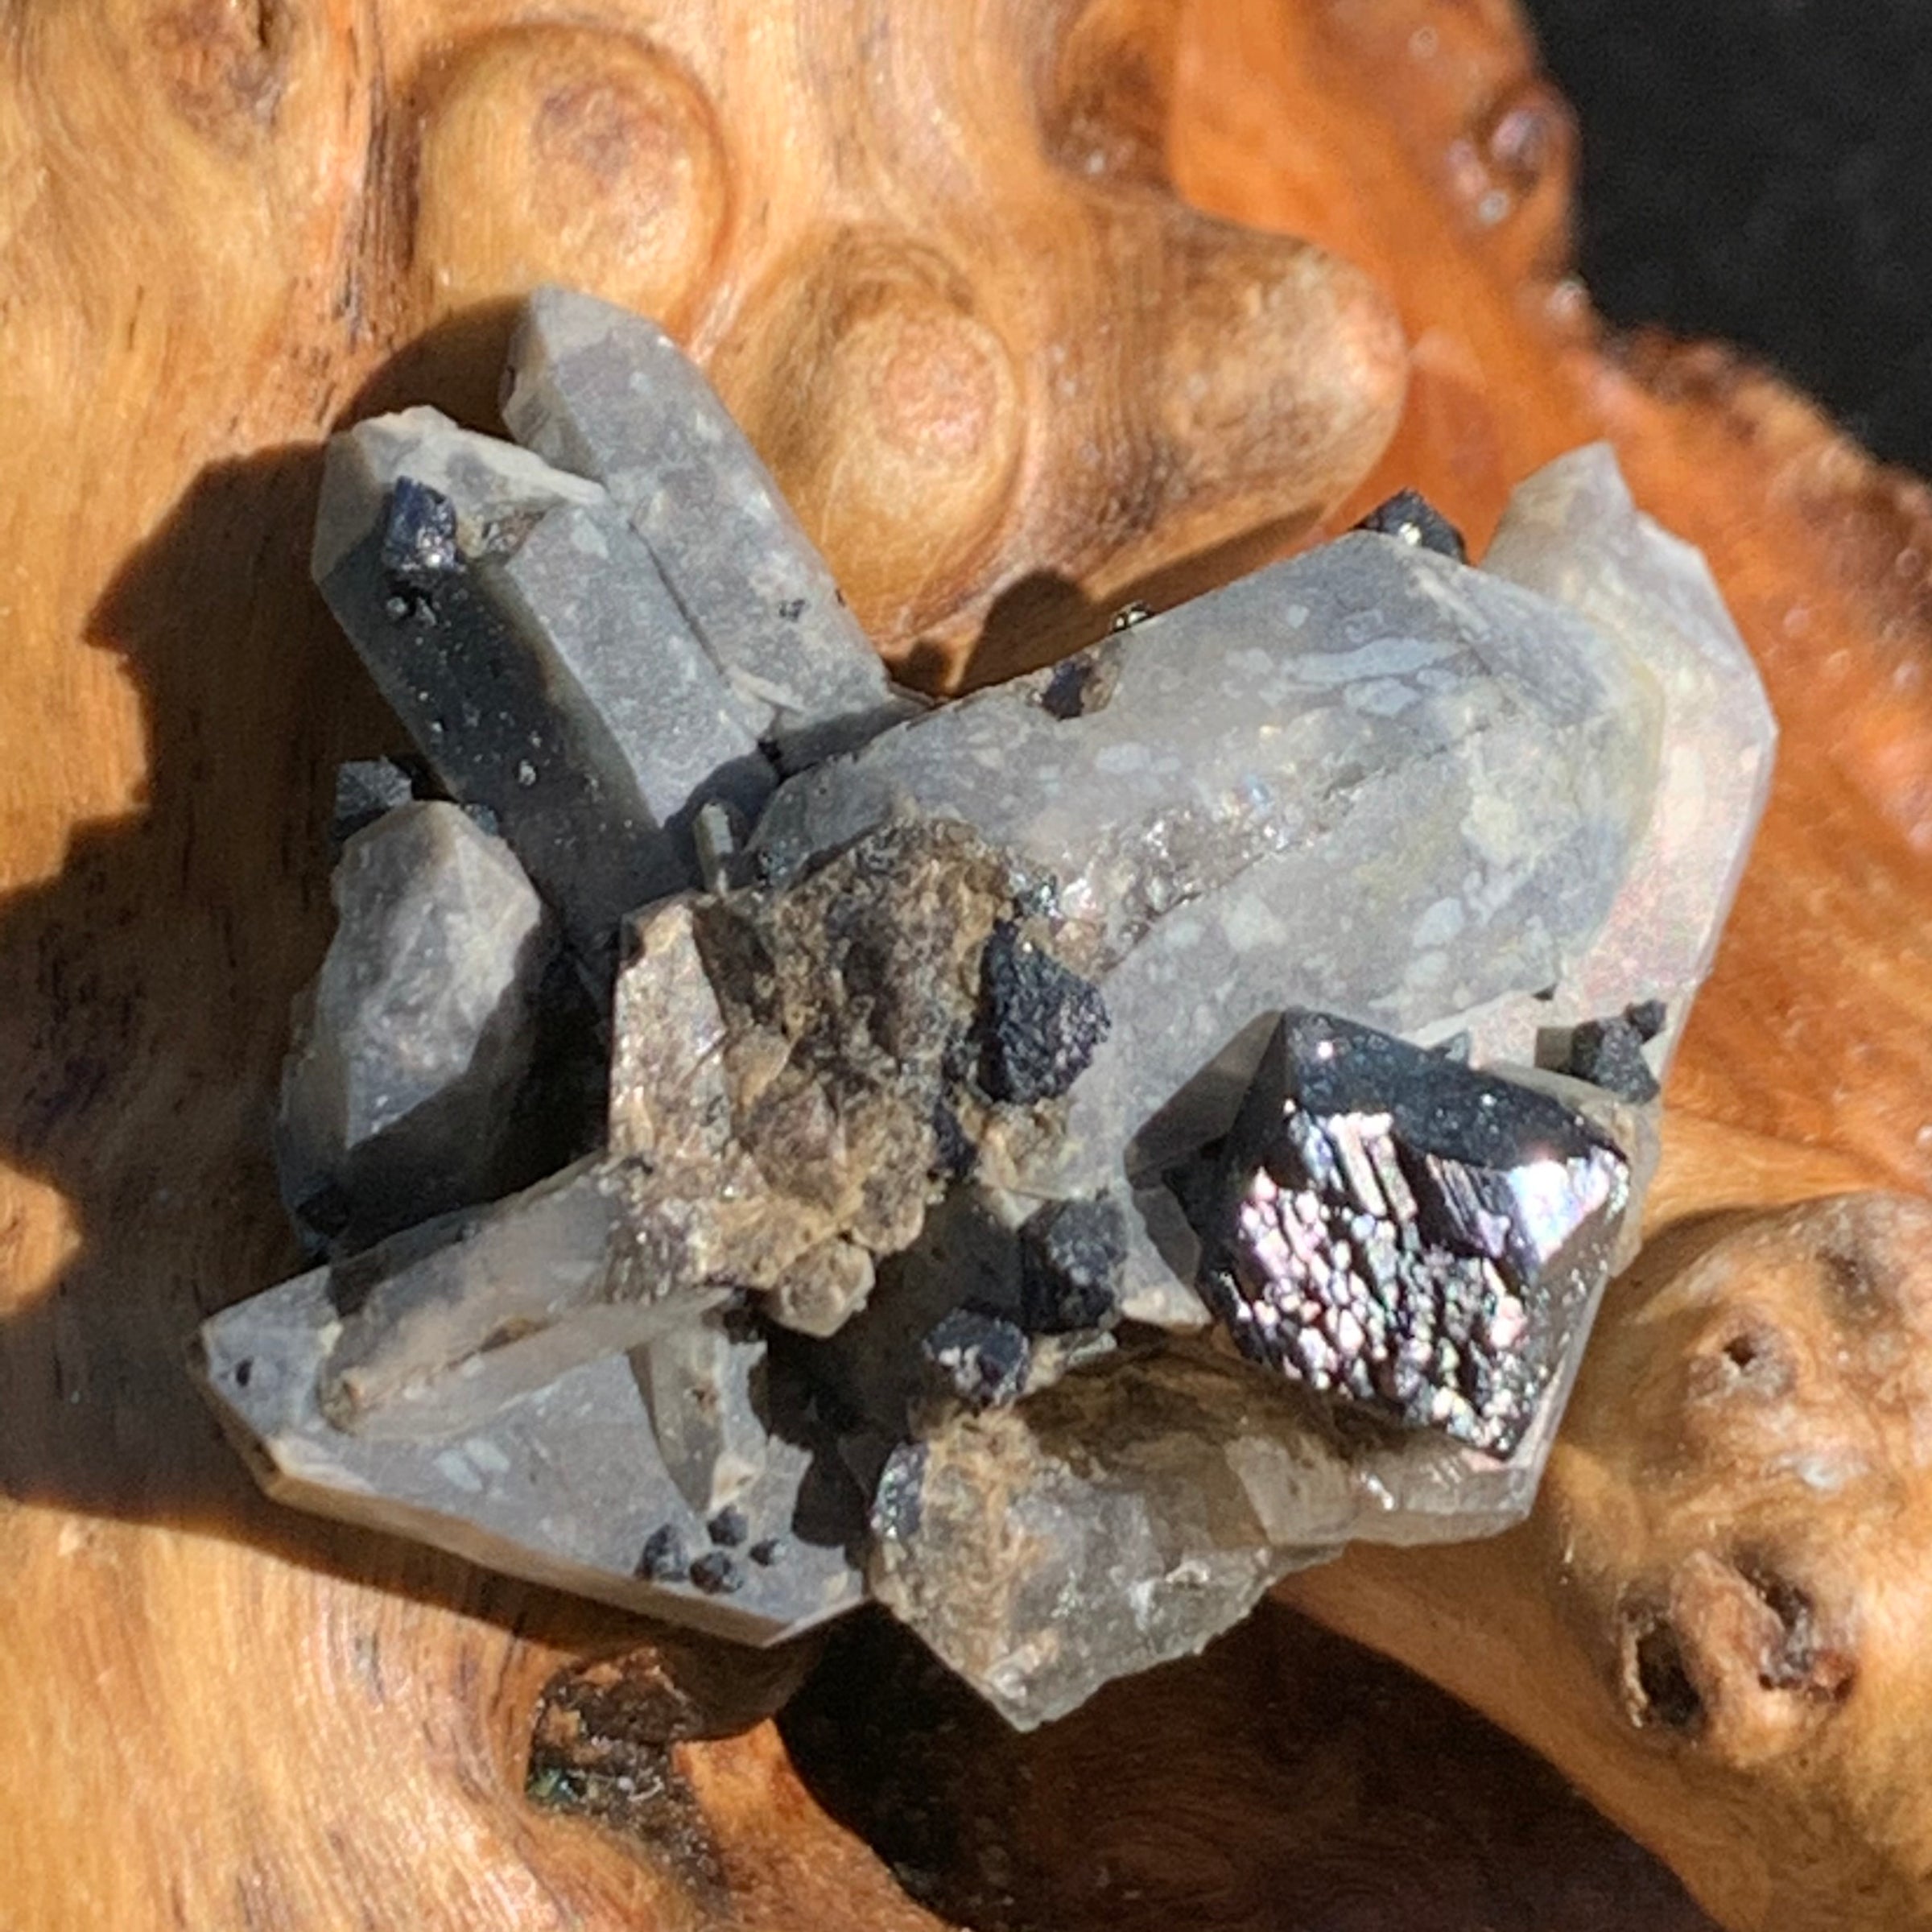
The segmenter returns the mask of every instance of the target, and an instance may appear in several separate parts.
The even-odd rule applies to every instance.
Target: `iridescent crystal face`
[[[1477,1448],[1506,1456],[1514,1450],[1568,1348],[1583,1341],[1577,1319],[1629,1196],[1629,1162],[1601,1133],[1550,1096],[1484,1074],[1376,1030],[1319,1013],[1285,1015],[1232,1137],[1224,1170],[1223,1255],[1208,1278],[1210,1301],[1240,1352],[1297,1381],[1410,1426],[1433,1428]]]

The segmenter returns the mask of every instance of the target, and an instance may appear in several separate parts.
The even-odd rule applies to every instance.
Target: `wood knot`
[[[1164,217],[1158,270],[1168,288],[1161,308],[1160,379],[1150,386],[1173,485],[1195,511],[1231,498],[1253,503],[1258,486],[1292,479],[1300,500],[1333,500],[1364,474],[1393,435],[1406,386],[1409,347],[1391,301],[1373,279],[1313,244],[1214,221],[1174,203]]]
[[[1175,9],[1142,0],[1090,0],[1060,39],[1051,78],[1037,107],[1043,147],[1057,164],[1082,178],[1163,185],[1169,180],[1166,145],[1173,117],[1173,69],[1177,16]]]
[[[1695,1744],[1706,1754],[1740,1769],[1790,1752],[1851,1695],[1856,1674],[1849,1646],[1834,1632],[1810,1591],[1767,1558],[1748,1553],[1734,1559],[1699,1550],[1682,1560],[1661,1587],[1636,1587],[1627,1594],[1616,1619],[1616,1679],[1620,1702],[1628,1719],[1638,1727]]]
[[[185,122],[199,134],[230,154],[245,152],[272,123],[286,87],[292,35],[284,0],[246,0],[239,6],[222,0],[194,0],[156,11],[147,24],[146,39],[167,97]]]
[[[710,281],[729,221],[733,183],[711,100],[670,53],[636,36],[586,27],[538,26],[502,31],[469,43],[428,77],[415,170],[415,279],[425,320],[456,305],[558,280],[593,290],[679,330]]]
[[[881,639],[909,635],[960,601],[1010,506],[1025,436],[1021,382],[1005,340],[980,309],[965,277],[939,251],[879,228],[850,228],[802,248],[749,304],[712,371],[807,526],[826,552],[861,622]]]

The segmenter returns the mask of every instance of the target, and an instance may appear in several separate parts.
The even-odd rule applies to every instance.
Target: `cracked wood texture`
[[[1504,0],[6,0],[0,7],[0,311],[6,320],[0,845],[0,1927],[1153,1927],[1863,1932],[1932,1922],[1924,1481],[1913,1448],[1932,1408],[1910,1367],[1929,1290],[1911,1199],[1789,1208],[1857,1187],[1920,1195],[1932,1179],[1931,505],[1769,380],[1715,350],[1601,341],[1565,266],[1572,130]],[[357,412],[426,398],[489,427],[510,299],[554,277],[658,314],[708,365],[905,675],[943,689],[1040,661],[1091,635],[1126,598],[1170,601],[1418,485],[1483,543],[1513,480],[1579,440],[1610,436],[1645,506],[1706,550],[1763,667],[1786,733],[1776,793],[1736,922],[1680,1060],[1653,1244],[1608,1315],[1536,1518],[1493,1545],[1348,1558],[1286,1591],[1313,1615],[1420,1668],[1530,1742],[1678,1877],[1462,1705],[1286,1608],[1028,1741],[989,1728],[876,1624],[746,1678],[623,1620],[261,1503],[181,1372],[196,1319],[289,1269],[265,1148],[288,1001],[326,940],[324,823],[332,762],[394,739],[303,572],[322,436]]]

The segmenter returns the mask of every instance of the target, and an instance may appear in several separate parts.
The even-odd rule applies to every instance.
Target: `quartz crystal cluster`
[[[1575,452],[1521,486],[1480,569],[1430,506],[1405,494],[1343,539],[1115,633],[1060,666],[935,708],[895,689],[764,469],[702,377],[654,325],[582,295],[533,295],[514,338],[501,443],[421,408],[361,423],[331,444],[315,540],[315,576],[416,749],[342,771],[334,941],[298,1012],[277,1130],[283,1187],[312,1265],[204,1325],[200,1366],[216,1406],[275,1494],[539,1580],[753,1642],[772,1642],[876,1596],[1019,1725],[1067,1711],[1106,1679],[1199,1647],[1282,1575],[1359,1538],[1418,1542],[1496,1531],[1527,1509],[1606,1279],[1629,1254],[1654,1147],[1657,1088],[1733,892],[1766,786],[1774,731],[1752,666],[1698,556],[1636,513],[1607,449]]]

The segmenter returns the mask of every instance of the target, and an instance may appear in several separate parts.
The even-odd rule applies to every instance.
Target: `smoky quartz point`
[[[518,440],[561,469],[600,482],[649,547],[687,621],[723,675],[758,716],[759,735],[776,745],[790,770],[859,742],[914,706],[890,686],[882,663],[757,453],[707,382],[666,333],[646,319],[578,291],[543,287],[530,296],[510,345],[504,416]]]
[[[521,448],[416,409],[360,423],[331,444],[314,542],[315,576],[420,756],[347,766],[339,791],[338,931],[297,1029],[279,1130],[285,1190],[320,1265],[207,1322],[200,1369],[218,1413],[275,1495],[529,1578],[749,1642],[772,1643],[876,1597],[1018,1725],[1058,1716],[1109,1679],[1199,1648],[1286,1572],[1357,1542],[1426,1542],[1494,1534],[1528,1510],[1607,1279],[1631,1257],[1657,1141],[1657,1088],[1714,947],[1764,796],[1774,733],[1753,668],[1698,557],[1637,514],[1607,450],[1575,452],[1519,489],[1483,568],[1428,504],[1404,494],[1342,539],[1116,630],[1071,661],[930,708],[898,694],[747,437],[658,326],[570,291],[541,290],[515,328],[505,416]]]
[[[382,691],[442,781],[458,800],[487,807],[584,957],[601,967],[624,914],[696,880],[694,815],[713,799],[755,811],[776,779],[757,741],[757,713],[742,705],[696,638],[646,547],[600,487],[421,408],[362,423],[329,444],[313,557],[316,579]]]
[[[332,882],[338,927],[318,976],[303,1001],[283,1083],[275,1144],[284,1197],[299,1227],[320,1246],[359,1245],[450,1209],[486,1200],[509,1183],[519,1094],[528,1078],[539,1027],[536,1007],[555,939],[543,905],[512,853],[450,803],[410,799],[407,777],[392,766],[393,782],[352,780],[354,791],[407,800],[374,815],[346,840]]]

